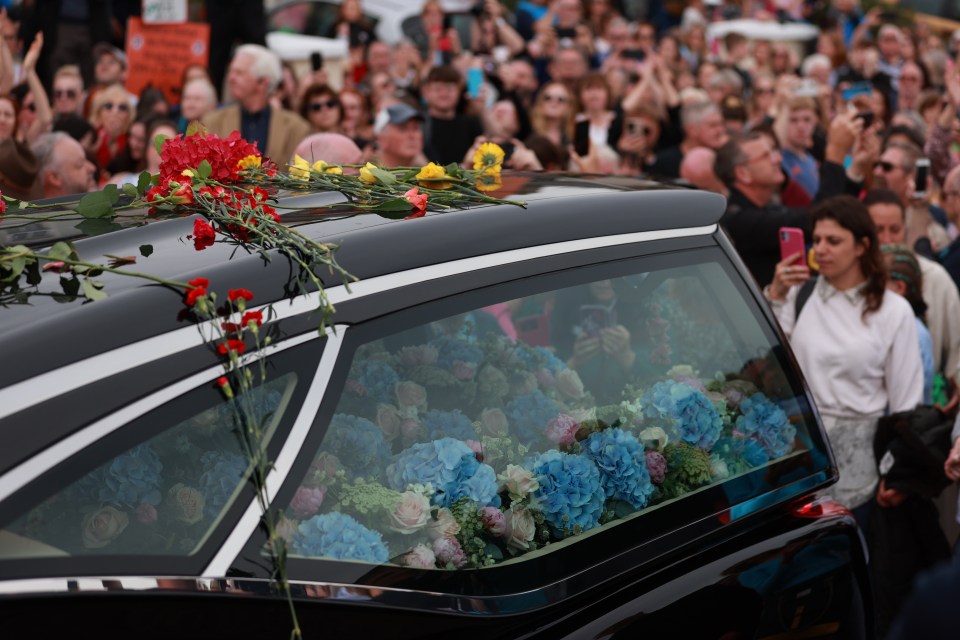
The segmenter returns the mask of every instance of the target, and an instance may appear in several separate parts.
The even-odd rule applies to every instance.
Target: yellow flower
[[[376,177],[371,171],[371,169],[377,169],[376,165],[369,162],[367,162],[365,166],[360,169],[359,176],[359,181],[369,184],[374,184],[378,181]]]
[[[262,166],[262,157],[253,155],[249,155],[238,161],[237,165],[239,169],[243,170],[253,168],[258,168]]]
[[[473,168],[478,171],[482,170],[486,173],[492,175],[499,174],[501,164],[505,156],[504,152],[500,146],[494,143],[487,142],[480,145],[473,157]]]
[[[500,172],[498,171],[494,174],[485,171],[477,177],[475,184],[475,188],[480,191],[493,191],[501,188],[502,184]]]
[[[343,173],[342,168],[334,165],[328,165],[324,160],[317,160],[312,166],[313,171],[320,173],[335,174],[339,175]]]
[[[422,167],[420,171],[415,177],[421,187],[435,189],[446,189],[452,186],[452,182],[439,181],[440,178],[448,178],[444,168],[434,162],[430,162]]]
[[[309,180],[310,172],[310,163],[306,160],[297,154],[295,154],[293,166],[291,164],[290,175],[295,179],[305,181]]]

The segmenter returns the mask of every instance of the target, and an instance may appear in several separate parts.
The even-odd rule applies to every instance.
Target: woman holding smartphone
[[[832,445],[840,473],[839,483],[830,490],[841,503],[853,510],[860,524],[866,528],[878,480],[872,445],[878,418],[885,414],[914,409],[922,401],[924,380],[913,311],[907,300],[886,288],[887,275],[875,227],[865,206],[852,196],[838,196],[825,200],[811,211],[814,255],[821,274],[799,313],[796,300],[811,273],[798,252],[777,263],[773,282],[764,291],[786,335],[809,384]]]

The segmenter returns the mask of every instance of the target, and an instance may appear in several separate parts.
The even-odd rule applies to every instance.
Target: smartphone
[[[632,49],[630,50],[626,50],[621,53],[622,57],[640,62],[644,61],[646,56],[646,52],[641,49]]]
[[[806,253],[803,229],[788,227],[782,227],[778,230],[780,245],[780,251],[781,261],[795,254],[800,253],[801,259],[793,264],[806,265]]]
[[[857,113],[856,118],[863,120],[864,125],[864,129],[869,128],[874,121],[875,116],[874,112],[870,111],[863,111]]]
[[[557,34],[558,39],[568,39],[572,40],[576,38],[576,32],[575,28],[555,28],[556,36]]]
[[[315,72],[320,70],[323,66],[323,56],[321,52],[315,52],[311,53],[310,59],[312,70]]]
[[[817,97],[819,94],[819,86],[816,80],[810,79],[802,79],[793,94],[798,97]]]
[[[513,153],[515,150],[515,146],[513,142],[504,142],[499,144],[501,148],[504,152],[504,157],[503,162],[507,161],[511,158]]]
[[[466,81],[467,87],[467,94],[471,99],[475,99],[479,97],[481,88],[484,81],[484,74],[482,69],[478,67],[470,67],[467,71]]]
[[[858,82],[852,84],[842,91],[842,98],[845,103],[849,102],[855,98],[861,96],[866,96],[868,97],[872,95],[873,88],[870,82]]]
[[[914,181],[915,182],[914,197],[924,199],[928,197],[928,178],[930,166],[930,160],[927,158],[921,158],[917,160]]]
[[[616,317],[615,310],[610,306],[585,304],[580,306],[580,333],[589,337],[595,337],[599,335],[601,330],[616,326]]]

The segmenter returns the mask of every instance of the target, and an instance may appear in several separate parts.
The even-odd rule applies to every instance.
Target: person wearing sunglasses
[[[300,108],[300,115],[310,123],[313,133],[338,133],[342,132],[341,125],[344,111],[339,98],[335,91],[327,85],[314,83],[307,87],[302,98]]]
[[[133,105],[133,97],[122,85],[114,84],[98,92],[93,101],[91,123],[97,130],[96,160],[99,168],[105,168],[127,147],[127,132],[135,117]]]
[[[79,67],[75,65],[65,65],[57,70],[54,76],[52,93],[54,117],[71,114],[83,115],[83,107],[86,96],[84,88],[84,84]]]

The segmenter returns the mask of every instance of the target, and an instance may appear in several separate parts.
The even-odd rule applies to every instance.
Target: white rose
[[[507,522],[507,543],[509,547],[521,550],[527,550],[530,546],[530,542],[534,539],[536,531],[535,520],[530,510],[525,507],[518,505],[513,506],[505,513]]]
[[[537,480],[531,472],[518,465],[508,464],[506,470],[498,476],[501,488],[505,488],[508,492],[512,500],[517,501],[522,499],[539,488],[539,484]]]
[[[436,564],[436,557],[433,550],[429,547],[423,544],[419,544],[400,558],[400,565],[414,568],[429,569],[435,568]]]
[[[450,510],[446,508],[442,508],[438,511],[436,519],[429,522],[427,526],[427,531],[431,539],[454,537],[460,532],[460,527]]]
[[[407,491],[402,494],[398,503],[390,517],[390,524],[392,529],[400,533],[409,534],[421,529],[428,524],[430,513],[430,502],[423,494]]]
[[[669,439],[665,431],[659,427],[650,427],[642,430],[639,434],[639,439],[647,449],[662,451],[664,447],[668,444]]]

